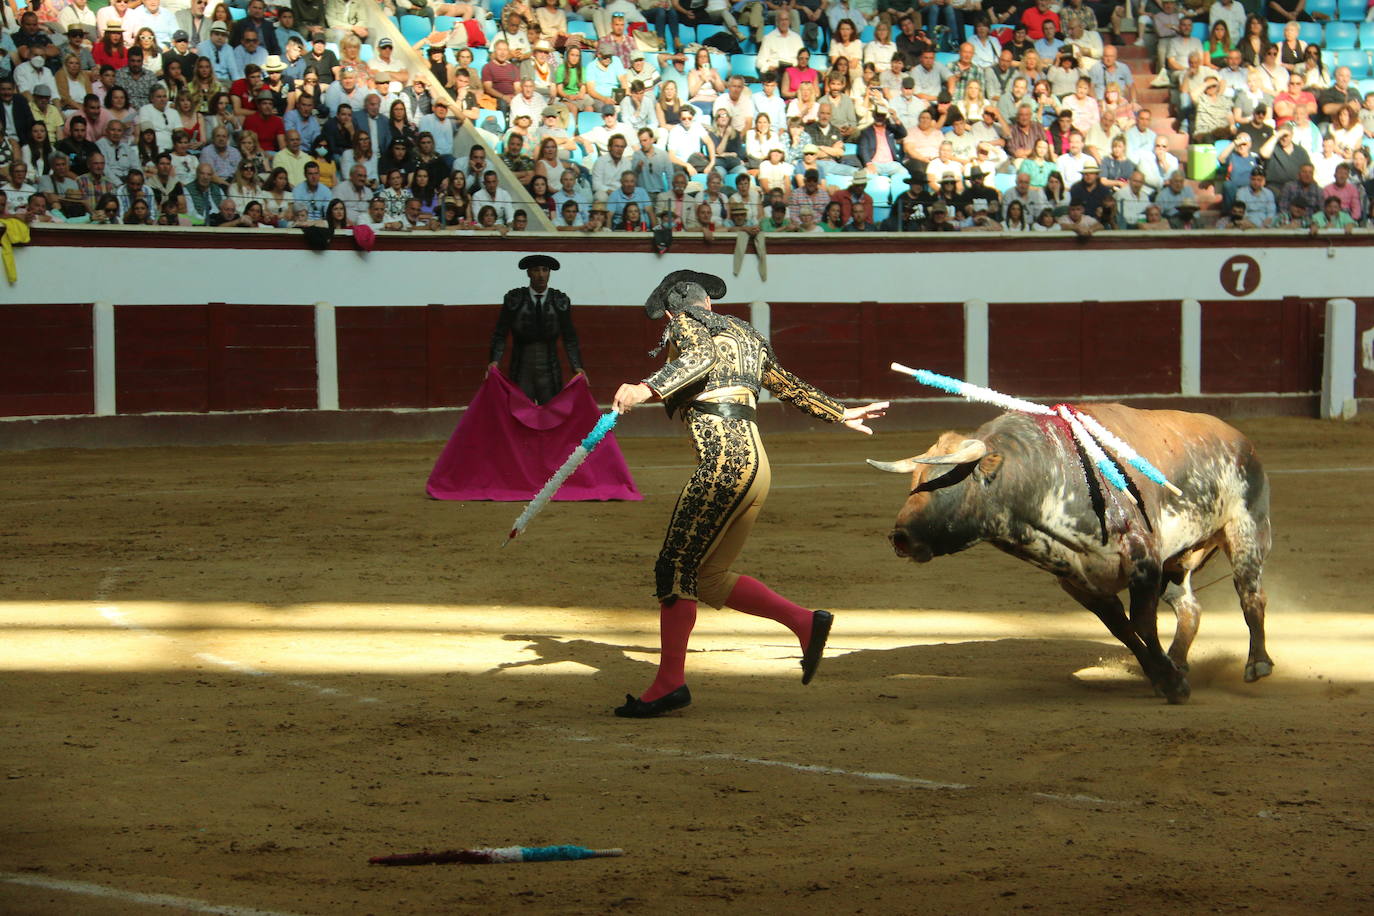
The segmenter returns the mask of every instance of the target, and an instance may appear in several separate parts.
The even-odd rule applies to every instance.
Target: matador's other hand
[[[872,430],[862,421],[883,417],[891,402],[876,402],[865,406],[845,409],[843,425],[858,432],[868,435],[872,435]]]
[[[649,400],[653,395],[653,390],[643,383],[631,384],[626,383],[620,386],[613,400],[613,408],[620,413],[627,413],[634,407]]]

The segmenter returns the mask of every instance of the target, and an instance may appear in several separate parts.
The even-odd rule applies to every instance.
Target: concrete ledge
[[[452,434],[464,408],[423,410],[282,411],[17,418],[0,421],[0,450],[182,446],[213,446],[394,441],[445,441]],[[1262,416],[1317,416],[1319,396],[1315,393],[1286,395],[1150,396],[1111,398],[1069,398],[1077,403],[1116,400],[1141,408],[1190,410],[1230,418]],[[970,430],[996,414],[995,408],[944,398],[894,401],[890,414],[881,421],[880,432],[956,428]],[[759,421],[764,430],[775,433],[801,433],[828,429],[826,425],[778,401],[760,404]],[[637,410],[618,424],[618,436],[678,436],[681,427],[660,408],[653,406]],[[1050,404],[1060,399],[1040,397],[1035,399]]]

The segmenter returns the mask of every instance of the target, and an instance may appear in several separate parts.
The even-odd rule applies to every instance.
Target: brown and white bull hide
[[[947,432],[925,453],[899,462],[869,462],[880,470],[912,474],[912,489],[889,536],[897,555],[918,562],[967,549],[982,540],[1054,574],[1064,590],[1103,620],[1109,631],[1135,654],[1147,676],[1172,704],[1188,699],[1187,653],[1197,631],[1200,607],[1192,588],[1192,576],[1221,548],[1231,560],[1234,582],[1251,635],[1244,679],[1250,682],[1271,673],[1273,664],[1265,649],[1263,568],[1271,543],[1268,481],[1252,444],[1238,431],[1212,416],[1175,411],[1133,409],[1115,403],[1079,407],[1137,450],[1183,492],[1177,497],[1122,463],[1138,505],[1100,478],[1066,428],[1054,418],[1007,412],[985,424],[970,437]],[[1173,605],[1177,620],[1174,640],[1166,655],[1159,642],[1156,615],[1161,595]],[[1129,591],[1129,615],[1117,595]]]

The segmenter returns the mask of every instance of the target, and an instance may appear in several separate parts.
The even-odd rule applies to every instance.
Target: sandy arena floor
[[[1272,679],[1242,683],[1246,630],[1228,581],[1202,591],[1205,614],[1193,657],[1192,704],[1175,708],[1154,697],[1124,650],[1046,576],[985,546],[920,567],[896,560],[883,538],[905,494],[905,481],[859,463],[921,452],[934,435],[771,437],[775,490],[741,566],[800,601],[837,611],[831,651],[813,686],[799,686],[796,648],[779,627],[741,614],[703,610],[688,667],[696,703],[682,714],[645,723],[613,719],[609,709],[651,679],[657,643],[650,571],[663,527],[691,456],[684,440],[627,440],[621,444],[647,498],[642,504],[555,504],[508,550],[497,549],[519,505],[433,503],[422,486],[440,444],[74,451],[0,455],[0,628],[0,777],[0,912],[19,914],[206,912],[237,914],[604,913],[1369,913],[1374,905],[1374,533],[1374,425],[1269,419],[1243,423],[1272,470],[1276,543],[1267,574]],[[386,869],[366,864],[373,854],[468,846],[555,843],[625,848],[626,858],[574,863]],[[1198,577],[1204,584],[1225,574],[1224,559]]]

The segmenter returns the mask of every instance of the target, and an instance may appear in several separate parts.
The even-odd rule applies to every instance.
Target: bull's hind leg
[[[1247,515],[1225,526],[1226,549],[1233,568],[1233,581],[1250,634],[1249,652],[1243,678],[1249,683],[1272,673],[1274,663],[1266,651],[1265,636],[1265,616],[1267,600],[1262,584],[1263,567],[1271,544],[1271,530],[1267,515],[1259,516]]]
[[[1176,619],[1175,635],[1167,654],[1181,671],[1188,672],[1187,655],[1196,636],[1200,622],[1200,604],[1197,600],[1191,586],[1191,570],[1184,575],[1180,584],[1169,583],[1166,587],[1163,598],[1173,609]]]

